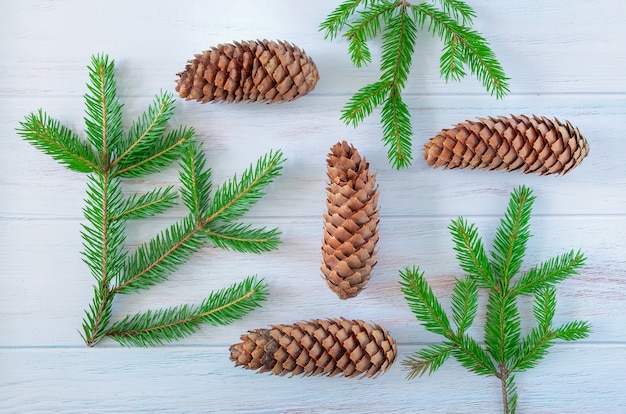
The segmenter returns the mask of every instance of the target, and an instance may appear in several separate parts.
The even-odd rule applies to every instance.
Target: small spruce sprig
[[[85,313],[81,335],[90,348],[108,336],[123,345],[145,346],[162,344],[181,339],[197,331],[200,324],[224,325],[242,317],[265,302],[268,292],[267,284],[256,276],[248,276],[242,281],[212,293],[199,304],[188,304],[131,315],[115,322],[111,321],[113,301],[116,295],[141,291],[163,281],[204,245],[210,242],[217,247],[242,252],[260,253],[275,250],[280,242],[278,229],[257,228],[235,221],[264,195],[264,188],[279,175],[284,160],[281,151],[267,153],[242,173],[213,190],[210,171],[200,144],[194,140],[194,129],[183,127],[167,132],[166,128],[174,110],[174,96],[165,92],[159,93],[147,110],[125,131],[122,127],[122,105],[117,98],[113,62],[106,54],[92,56],[86,95],[86,140],[40,110],[26,116],[17,132],[27,141],[71,170],[87,174],[87,194],[83,211],[87,223],[82,225],[83,258],[95,280],[93,299]],[[179,198],[178,191],[172,186],[154,189],[143,194],[123,195],[122,188],[124,180],[139,178],[162,170],[178,160],[180,164],[180,196],[189,213],[131,252],[124,247],[127,221],[154,216],[175,205]]]
[[[351,60],[357,68],[371,63],[372,57],[368,43],[382,33],[382,49],[379,80],[363,87],[353,95],[344,107],[340,118],[347,124],[355,127],[381,105],[382,140],[387,148],[388,159],[395,169],[408,168],[412,163],[412,128],[409,110],[402,96],[412,62],[418,30],[425,30],[439,37],[444,42],[440,62],[440,74],[447,81],[459,81],[466,76],[468,70],[480,80],[487,91],[498,99],[503,98],[509,91],[508,80],[501,65],[484,37],[472,28],[475,11],[462,0],[434,0],[430,2],[412,3],[406,0],[346,0],[333,10],[321,24],[319,29],[325,32],[325,39],[334,39],[341,33],[348,41],[348,49]]]
[[[452,221],[449,227],[455,246],[456,256],[466,276],[457,280],[452,293],[452,317],[445,311],[418,267],[407,267],[400,271],[401,288],[411,310],[426,329],[445,338],[442,342],[425,347],[403,361],[410,379],[435,372],[452,355],[466,368],[479,375],[493,375],[500,380],[504,413],[515,413],[517,401],[515,374],[536,366],[545,356],[555,340],[573,341],[585,338],[589,335],[591,327],[587,321],[574,321],[555,327],[553,323],[556,307],[556,284],[575,274],[585,263],[583,252],[573,250],[539,264],[515,277],[520,270],[530,236],[529,225],[534,196],[529,188],[522,186],[512,192],[508,208],[497,230],[489,259],[475,225],[460,218]],[[488,291],[484,340],[484,347],[467,333],[478,311],[479,288]],[[516,298],[525,295],[534,295],[532,310],[536,324],[522,339],[521,318]]]

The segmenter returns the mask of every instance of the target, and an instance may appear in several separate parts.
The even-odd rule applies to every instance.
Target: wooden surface
[[[349,62],[344,41],[325,42],[317,26],[338,2],[324,1],[93,1],[2,1],[0,5],[0,243],[0,413],[90,412],[393,413],[500,412],[500,393],[498,380],[472,375],[451,359],[433,376],[407,381],[400,360],[438,338],[426,332],[413,317],[398,287],[398,269],[419,264],[447,307],[454,277],[460,274],[446,225],[460,214],[478,225],[485,242],[490,243],[513,187],[528,184],[537,195],[525,268],[573,248],[582,250],[589,259],[581,273],[559,286],[556,323],[586,318],[594,327],[588,340],[556,344],[539,367],[518,375],[519,413],[626,413],[626,178],[624,132],[626,124],[626,52],[621,31],[626,24],[626,7],[621,0],[587,1],[556,0],[470,1],[479,15],[475,27],[487,37],[511,80],[511,94],[501,102],[489,97],[473,76],[459,83],[444,84],[437,73],[441,43],[425,32],[420,35],[406,97],[414,124],[414,167],[401,171],[390,169],[380,139],[378,116],[369,117],[357,130],[339,122],[340,109],[354,91],[377,78],[377,64],[357,70]],[[85,347],[79,334],[83,311],[91,299],[92,280],[79,254],[85,177],[68,171],[18,137],[14,130],[26,114],[40,108],[82,134],[86,69],[92,54],[104,52],[116,61],[117,82],[127,125],[141,113],[160,89],[173,90],[175,75],[194,54],[222,42],[260,38],[287,40],[303,47],[319,66],[321,80],[312,94],[292,103],[280,105],[205,105],[179,100],[172,124],[194,126],[202,140],[216,184],[223,182],[271,149],[282,149],[288,159],[283,174],[268,189],[268,194],[245,216],[248,222],[281,228],[283,244],[277,252],[251,256],[205,247],[164,284],[142,293],[119,297],[114,304],[114,318],[147,309],[200,300],[208,293],[255,273],[269,281],[272,296],[262,309],[227,327],[205,327],[197,334],[174,345],[147,349],[126,349],[107,339],[92,350]],[[246,330],[299,320],[340,316],[365,319],[385,325],[399,342],[399,360],[388,373],[375,379],[275,377],[232,367],[227,350]],[[564,177],[543,177],[501,172],[432,170],[421,159],[422,144],[439,130],[474,116],[521,114],[552,115],[577,125],[590,142],[591,153],[578,168]],[[341,301],[326,287],[319,270],[326,155],[332,145],[343,138],[354,144],[377,171],[381,194],[379,260],[369,287],[356,299]],[[145,240],[183,213],[180,207],[159,218],[132,223],[128,230],[129,248]],[[178,184],[175,169],[126,186],[129,191],[150,189],[157,185]],[[472,334],[480,340],[484,307]],[[528,302],[521,309],[531,318]]]

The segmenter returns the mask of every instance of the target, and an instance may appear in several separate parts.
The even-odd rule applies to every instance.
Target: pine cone
[[[320,319],[286,325],[274,325],[269,329],[258,329],[250,331],[241,337],[242,342],[230,347],[231,359],[238,366],[282,376],[286,374],[310,376],[317,375],[333,376],[339,373],[346,377],[375,377],[381,373],[387,371],[396,359],[396,342],[386,330],[378,325],[371,325],[359,320],[342,319]]]
[[[426,162],[435,168],[442,166],[448,169],[458,168],[517,171],[525,173],[537,173],[541,175],[564,174],[580,164],[589,151],[589,146],[586,140],[568,120],[564,125],[556,118],[551,120],[544,117],[519,115],[512,117],[478,118],[479,122],[467,121],[456,125],[451,129],[444,129],[426,143],[423,152]]]
[[[327,173],[329,180],[327,191],[327,211],[323,215],[325,223],[323,237],[321,270],[328,285],[342,300],[357,296],[364,288],[371,277],[371,272],[376,262],[376,244],[379,238],[378,230],[379,212],[377,205],[379,193],[375,180],[376,174],[369,174],[369,164],[354,147],[343,141],[333,146],[327,160]]]
[[[296,46],[284,41],[264,41],[235,42],[231,44],[221,44],[195,56],[195,59],[189,61],[184,71],[177,74],[180,78],[177,82],[176,90],[183,99],[201,101],[202,103],[224,101],[228,102],[251,101],[265,101],[271,103],[294,100],[308,93],[314,89],[319,78],[318,71],[312,59]]]

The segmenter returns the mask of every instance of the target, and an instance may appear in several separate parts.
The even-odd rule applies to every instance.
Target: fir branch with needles
[[[475,75],[491,95],[501,100],[509,91],[508,80],[500,63],[484,37],[472,27],[476,12],[462,0],[439,0],[430,2],[412,3],[406,0],[345,0],[329,13],[320,26],[326,39],[332,40],[341,35],[347,39],[349,56],[355,67],[359,68],[372,62],[372,55],[368,43],[381,36],[380,78],[357,91],[345,105],[340,118],[347,124],[356,127],[377,108],[381,106],[382,141],[387,149],[388,158],[393,167],[399,169],[409,167],[412,163],[412,128],[410,112],[402,96],[408,78],[414,52],[418,31],[425,30],[442,40],[443,48],[440,60],[440,75],[447,81],[459,81],[466,76],[468,71]]]
[[[205,156],[192,128],[181,127],[168,132],[167,125],[174,111],[173,94],[160,92],[146,111],[125,131],[122,126],[122,106],[117,97],[113,62],[106,54],[92,56],[86,93],[85,140],[40,110],[27,115],[16,132],[27,141],[71,170],[87,174],[87,191],[83,211],[86,222],[82,226],[83,258],[95,281],[92,300],[85,312],[81,336],[91,348],[107,336],[125,346],[157,345],[181,339],[197,331],[200,324],[224,325],[242,317],[261,305],[268,295],[268,285],[255,275],[210,294],[199,304],[186,304],[129,315],[118,321],[111,321],[113,301],[116,295],[138,292],[164,281],[195,253],[208,243],[220,248],[241,252],[260,253],[277,249],[280,242],[278,229],[257,228],[236,221],[261,199],[266,188],[280,173],[284,159],[281,151],[271,151],[243,172],[239,180],[236,176],[221,186],[212,194],[211,170],[206,167]],[[188,210],[187,215],[169,226],[131,253],[125,247],[127,221],[156,216],[178,203],[179,197]],[[180,191],[171,186],[154,189],[142,194],[124,195],[122,188],[126,181],[164,170],[175,162],[180,164]]]
[[[452,318],[444,309],[419,267],[406,267],[400,271],[401,288],[409,307],[426,330],[443,337],[443,342],[431,345],[416,352],[403,361],[410,379],[435,372],[451,356],[457,359],[466,369],[477,374],[495,376],[501,382],[503,413],[514,413],[517,406],[517,392],[514,374],[533,368],[543,359],[556,340],[573,341],[586,338],[592,329],[587,321],[574,321],[555,327],[553,323],[556,309],[556,285],[571,276],[584,266],[586,260],[582,252],[573,250],[539,264],[519,274],[530,236],[530,220],[534,198],[529,187],[521,186],[513,191],[506,211],[496,232],[490,257],[486,252],[476,227],[461,218],[452,221],[449,227],[460,267],[467,274],[456,281],[451,298]],[[480,289],[488,292],[485,318],[484,347],[467,334],[477,314]],[[518,307],[519,296],[534,296],[532,310],[536,325],[523,337],[521,325],[522,317]]]

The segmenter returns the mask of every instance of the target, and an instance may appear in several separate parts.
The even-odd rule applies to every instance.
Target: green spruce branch
[[[466,276],[457,280],[452,293],[452,316],[447,313],[430,287],[422,271],[417,267],[407,267],[400,271],[402,291],[412,312],[427,330],[443,337],[443,342],[431,345],[418,351],[403,362],[408,371],[408,379],[435,372],[451,356],[457,359],[465,368],[480,375],[493,375],[501,381],[503,413],[515,413],[517,399],[515,374],[530,369],[539,363],[556,340],[573,341],[585,338],[590,334],[590,323],[582,321],[574,321],[555,327],[553,323],[556,307],[556,284],[577,273],[586,261],[581,251],[571,251],[541,263],[519,274],[530,235],[530,219],[534,196],[529,188],[522,186],[512,192],[508,208],[496,232],[492,250],[488,256],[475,225],[469,224],[462,218],[454,219],[449,227],[454,243],[457,258]],[[479,289],[488,291],[483,347],[467,333],[478,311]],[[516,299],[523,295],[535,296],[532,311],[536,324],[528,334],[522,337],[521,316]]]
[[[346,0],[333,10],[319,28],[325,33],[325,38],[332,40],[341,34],[348,40],[348,51],[352,62],[357,68],[371,63],[372,57],[368,42],[382,34],[382,49],[379,80],[365,86],[355,93],[343,108],[341,118],[346,124],[356,126],[372,113],[374,109],[381,106],[382,139],[387,150],[388,158],[393,167],[399,169],[409,167],[412,162],[412,129],[410,113],[402,97],[412,62],[418,30],[426,30],[442,40],[443,48],[440,60],[440,74],[447,81],[459,81],[466,76],[468,70],[478,78],[489,93],[499,99],[504,97],[509,91],[508,80],[500,63],[482,35],[471,28],[476,12],[462,0],[441,0],[430,2],[439,4],[439,9],[429,2],[413,3],[406,0]]]
[[[95,55],[88,69],[90,81],[86,95],[86,141],[41,110],[26,116],[17,132],[27,141],[73,171],[87,174],[87,192],[83,211],[86,222],[82,227],[83,259],[95,280],[93,298],[86,311],[81,334],[89,347],[93,346],[107,336],[124,345],[144,346],[161,344],[180,339],[195,332],[201,322],[222,326],[240,318],[259,306],[267,298],[267,283],[255,276],[248,276],[241,282],[212,293],[198,305],[187,304],[128,316],[116,322],[111,321],[113,301],[116,295],[137,292],[162,282],[204,245],[210,243],[220,248],[243,252],[259,253],[275,250],[280,242],[278,229],[255,228],[251,225],[236,222],[264,195],[264,190],[280,173],[284,159],[280,151],[268,153],[243,172],[212,191],[211,169],[207,168],[204,154],[192,128],[180,128],[167,132],[166,128],[174,110],[174,97],[161,91],[147,110],[125,132],[122,121],[122,105],[117,98],[114,74],[114,62],[105,55]],[[188,214],[130,253],[125,247],[127,221],[158,215],[177,203],[180,197],[188,210]],[[180,191],[171,186],[154,189],[143,194],[124,195],[122,191],[124,181],[161,171],[176,161],[180,164]]]

